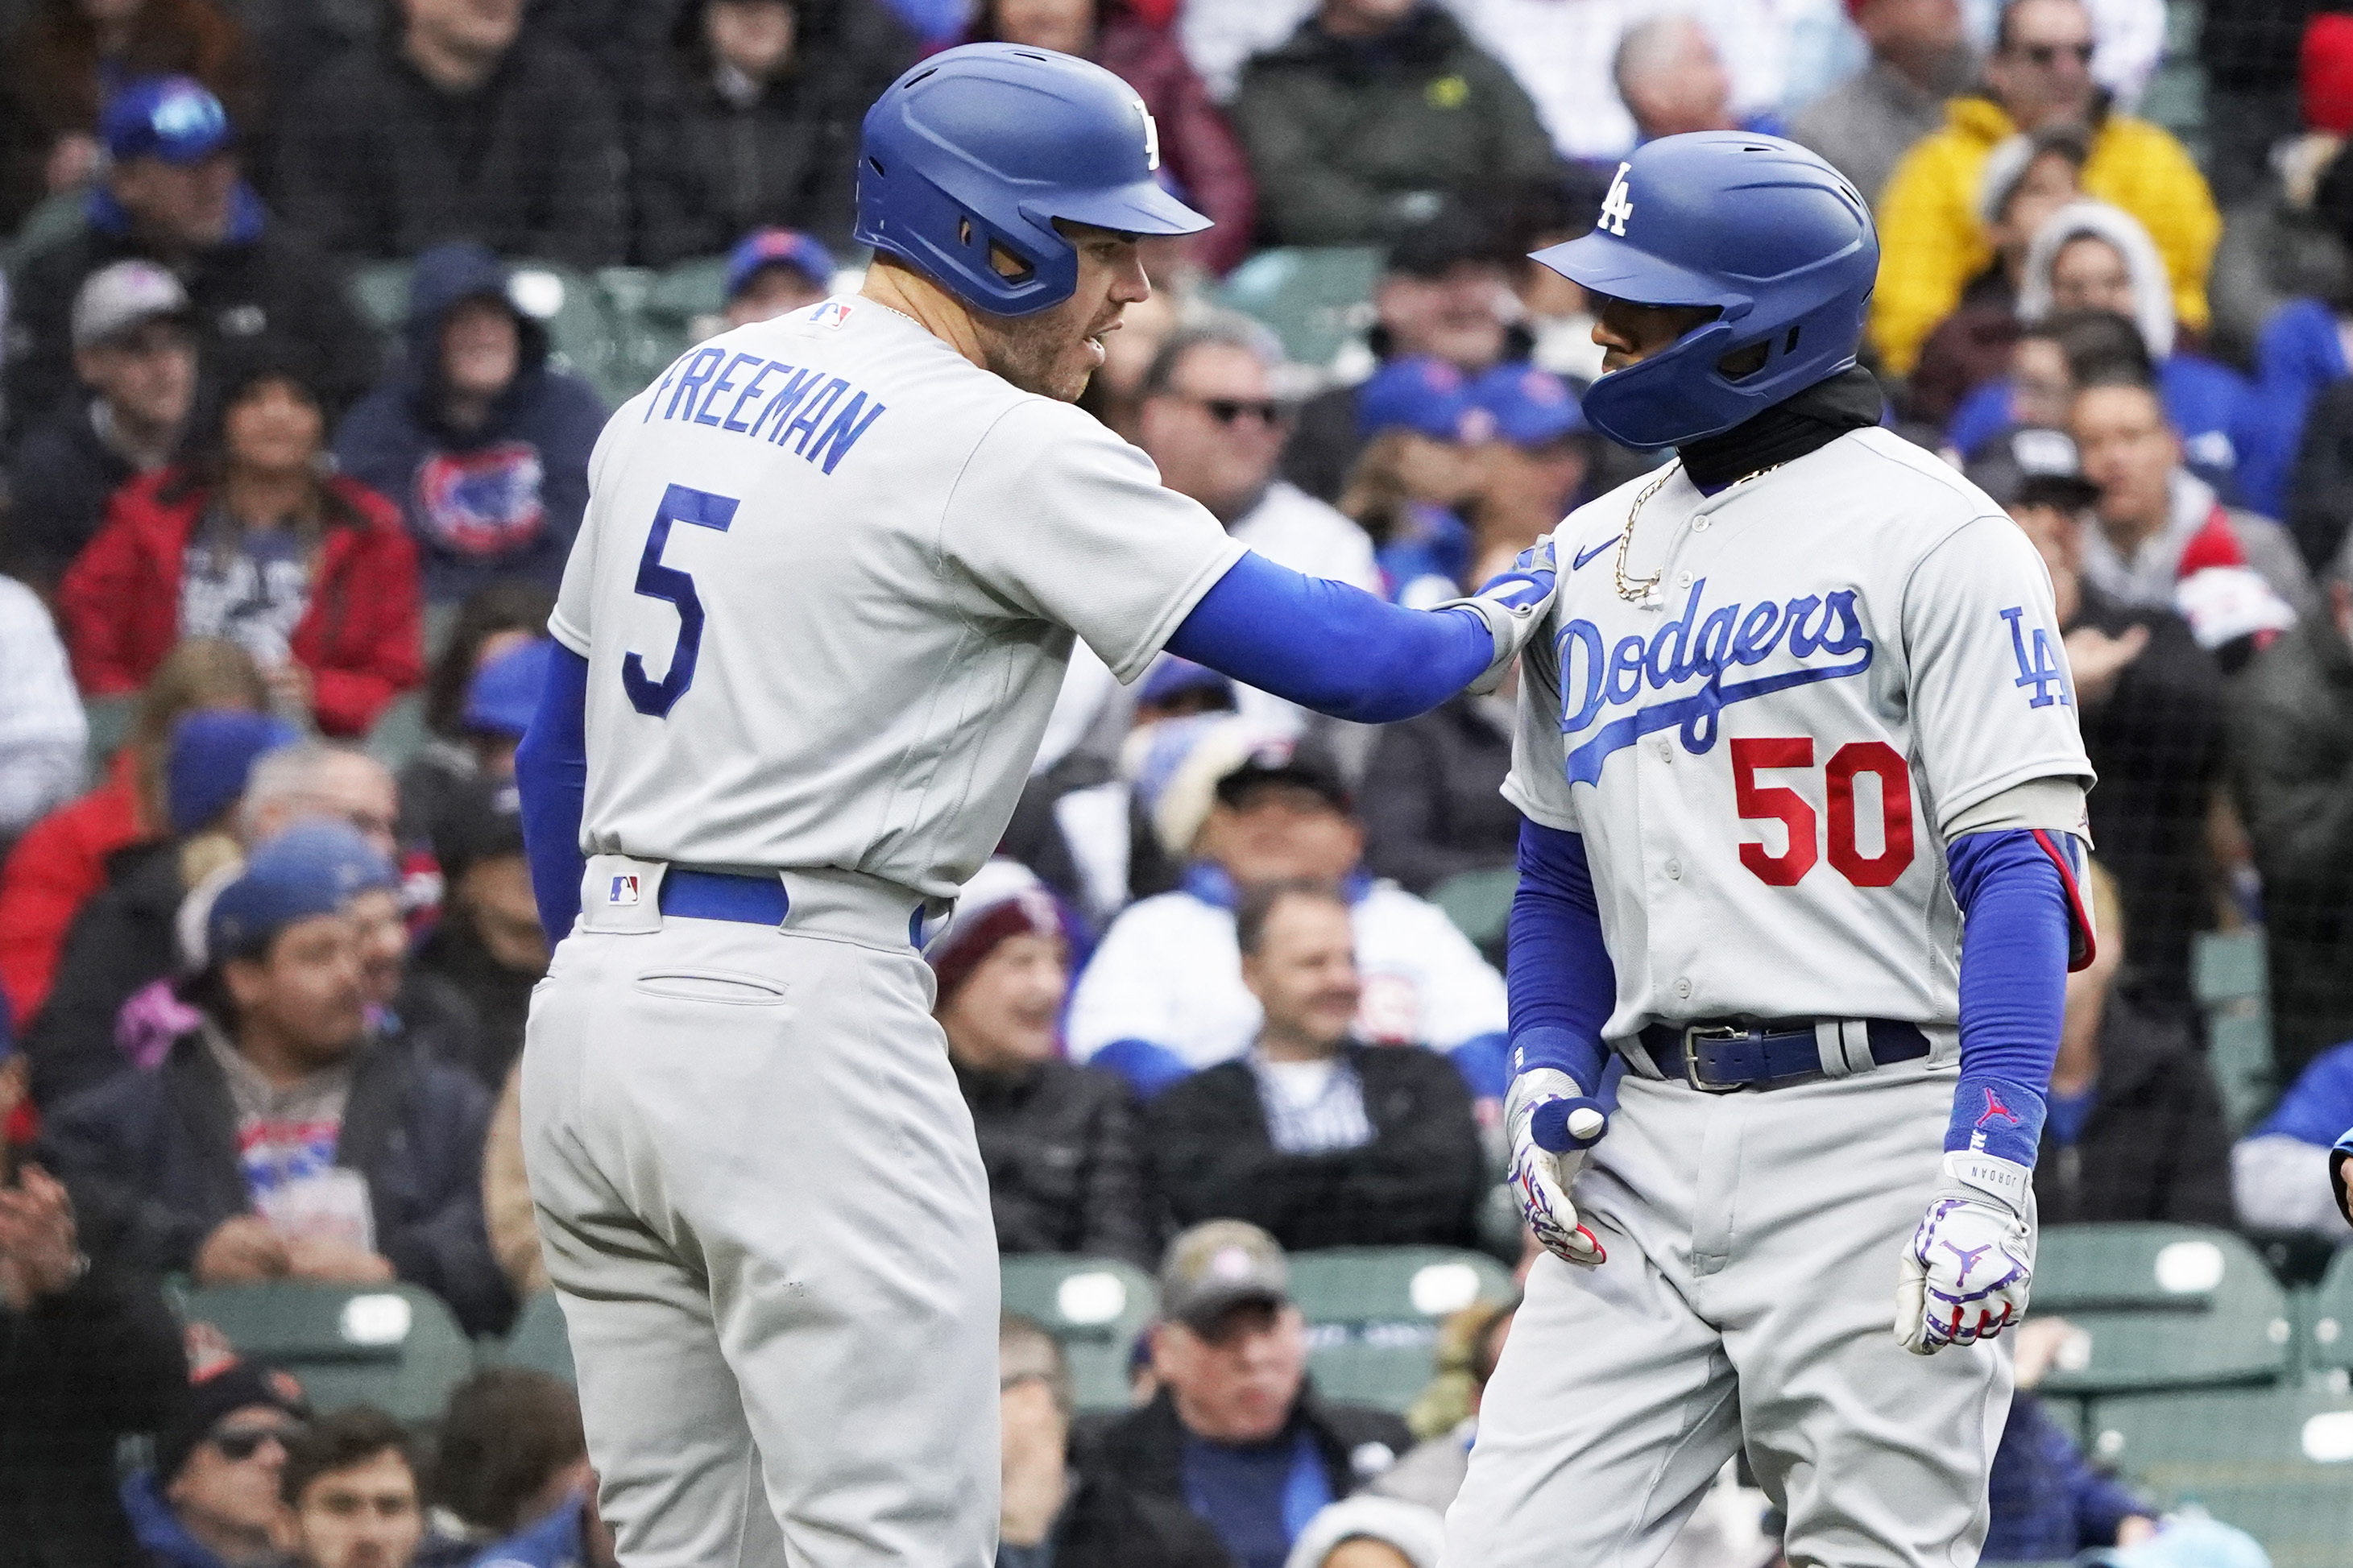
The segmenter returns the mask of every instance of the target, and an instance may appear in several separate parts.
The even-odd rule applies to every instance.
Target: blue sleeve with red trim
[[[2067,972],[2091,961],[2091,927],[2084,913],[2071,836],[2019,829],[1964,835],[1947,848],[1952,883],[1965,919],[1959,980],[1961,1073],[1945,1145],[1947,1151],[1977,1150],[2032,1167],[2046,1112],[2045,1094],[2059,1040]]]
[[[1509,918],[1507,980],[1512,1073],[1548,1067],[1567,1072],[1588,1096],[1599,1092],[1609,1054],[1600,1034],[1616,1003],[1615,970],[1605,944],[1582,836],[1523,820],[1518,841],[1519,882]]]
[[[579,894],[586,861],[579,848],[586,773],[585,718],[588,662],[558,643],[548,664],[539,707],[515,755],[516,775],[529,870],[543,925],[551,945],[568,934],[579,911]]]

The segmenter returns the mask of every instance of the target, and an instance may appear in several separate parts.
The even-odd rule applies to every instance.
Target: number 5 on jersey
[[[663,719],[692,683],[706,616],[690,573],[661,563],[673,523],[683,521],[725,533],[740,504],[736,500],[672,483],[667,488],[651,524],[634,583],[636,594],[670,603],[678,614],[679,632],[665,676],[657,683],[647,677],[643,657],[636,651],[628,652],[621,666],[622,685],[634,709],[645,715]]]
[[[1902,756],[1883,742],[1850,742],[1832,755],[1823,771],[1828,860],[1851,884],[1863,889],[1891,886],[1914,859],[1914,834],[1908,769]],[[1814,741],[1807,737],[1734,739],[1728,742],[1737,813],[1743,820],[1778,821],[1784,829],[1784,847],[1777,855],[1764,842],[1742,842],[1737,852],[1742,864],[1767,885],[1795,887],[1815,865],[1824,847],[1814,806],[1798,789],[1785,784],[1760,784],[1759,772],[1813,767]],[[1858,841],[1854,780],[1865,773],[1877,778],[1881,802],[1882,847],[1876,855],[1864,855]]]

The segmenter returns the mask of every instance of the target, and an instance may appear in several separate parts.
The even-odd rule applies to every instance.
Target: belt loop
[[[1843,1022],[1825,1019],[1817,1021],[1814,1029],[1820,1068],[1826,1078],[1841,1079],[1854,1071],[1846,1054]],[[1867,1044],[1864,1061],[1869,1061]]]
[[[1868,1020],[1848,1019],[1838,1022],[1841,1037],[1851,1074],[1873,1071],[1878,1063],[1873,1050]]]

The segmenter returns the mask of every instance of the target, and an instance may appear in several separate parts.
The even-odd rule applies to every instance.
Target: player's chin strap
[[[1475,595],[1446,602],[1433,608],[1464,607],[1478,615],[1488,627],[1495,647],[1494,658],[1466,689],[1482,696],[1496,690],[1512,661],[1538,630],[1556,594],[1556,575],[1552,537],[1548,534],[1517,557],[1512,567],[1485,583]]]

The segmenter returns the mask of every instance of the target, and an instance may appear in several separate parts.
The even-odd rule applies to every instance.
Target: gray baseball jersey
[[[1505,794],[1535,822],[1582,834],[1619,990],[1606,1035],[1623,1039],[1649,1022],[1732,1017],[1883,1019],[1956,1025],[1960,921],[1942,854],[1947,830],[1974,805],[2038,778],[2090,783],[2046,573],[2027,540],[1992,500],[1932,456],[1877,428],[1852,432],[1793,465],[1704,496],[1678,468],[1639,508],[1622,564],[1627,581],[1658,580],[1641,604],[1618,592],[1620,544],[1648,475],[1577,510],[1555,535],[1561,575],[1550,637],[1524,656],[1519,731]]]
[[[1076,633],[1124,680],[1139,675],[1179,622],[1244,551],[1201,506],[1162,487],[1151,461],[1085,414],[980,371],[913,321],[871,301],[849,297],[733,331],[696,348],[611,418],[591,460],[592,497],[550,629],[590,662],[584,849],[711,867],[855,869],[934,897],[951,896],[997,843],[1051,711]]]

